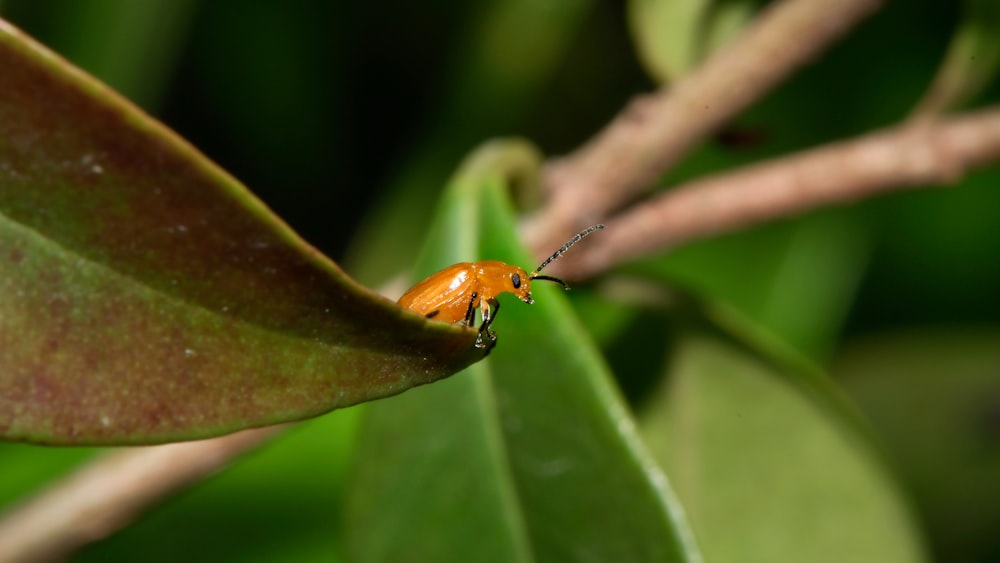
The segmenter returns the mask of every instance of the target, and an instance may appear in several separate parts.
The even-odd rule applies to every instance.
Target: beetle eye
[[[514,273],[511,277],[514,289],[519,289],[521,286],[521,282],[520,277],[518,273]]]

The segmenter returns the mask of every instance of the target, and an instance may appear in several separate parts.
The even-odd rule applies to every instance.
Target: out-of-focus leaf
[[[964,14],[943,61],[931,85],[915,108],[913,114],[919,116],[938,114],[960,106],[973,98],[989,85],[1000,69],[1000,4],[994,0],[967,0],[963,3]]]
[[[1000,332],[995,329],[954,327],[901,331],[865,338],[847,346],[833,370],[868,416],[897,463],[898,468],[914,494],[938,561],[991,561],[1000,551],[1000,540],[995,531],[1000,528],[1000,410]]]
[[[761,291],[753,308],[760,324],[811,358],[821,362],[828,359],[838,342],[849,307],[868,261],[869,241],[863,228],[844,214],[834,213],[809,217],[793,225],[789,231],[787,240],[776,248],[778,259],[776,267],[770,274],[770,282],[758,287]]]
[[[0,437],[63,444],[149,443],[216,435],[243,428],[308,417],[336,408],[393,394],[445,377],[476,360],[472,331],[426,322],[351,281],[331,262],[306,244],[240,185],[179,138],[104,87],[33,42],[5,22],[0,26],[0,296]]]
[[[660,83],[669,83],[679,78],[698,62],[704,22],[712,4],[711,0],[631,0],[628,5],[629,22],[640,60],[648,73]]]
[[[342,410],[298,424],[276,440],[245,457],[224,472],[179,495],[113,536],[88,546],[73,556],[72,561],[101,563],[141,559],[145,563],[167,563],[181,561],[193,563],[234,562],[246,563],[283,561],[329,563],[346,560],[337,558],[342,539],[332,532],[339,526],[336,508],[342,501],[344,473],[353,454],[354,436],[361,407]],[[78,448],[34,448],[43,450],[70,452]]]
[[[86,1],[65,3],[59,10],[48,10],[51,33],[55,41],[47,44],[77,65],[97,77],[130,100],[147,109],[159,106],[166,82],[174,69],[174,63],[180,52],[194,7],[193,0],[147,0],[139,3],[129,0]]]
[[[770,359],[755,350],[759,346],[740,341],[698,321],[681,324],[670,344],[671,354],[665,382],[645,406],[640,418],[645,439],[674,484],[707,561],[830,562],[856,561],[909,562],[924,560],[923,549],[906,503],[870,438],[828,380],[792,364]]]
[[[714,0],[707,15],[706,30],[704,34],[703,53],[708,55],[721,47],[741,31],[754,15],[756,3],[751,0]]]
[[[557,287],[539,282],[531,287],[536,303],[530,307],[509,296],[501,296],[502,310],[494,324],[499,342],[489,358],[450,380],[369,408],[345,519],[351,561],[698,561],[696,548],[663,474],[650,461],[603,363]],[[446,197],[419,269],[424,273],[460,260],[487,258],[527,265],[528,255],[518,244],[509,205],[504,195],[504,170],[489,167],[489,153],[476,157],[455,180]]]
[[[753,14],[754,4],[746,0],[631,0],[628,5],[629,22],[640,60],[648,73],[660,83],[669,83],[677,80],[740,31]]]
[[[740,311],[762,329],[769,331],[819,363],[827,359],[836,345],[845,320],[845,312],[855,294],[870,253],[870,237],[861,223],[842,211],[834,210],[799,219],[761,226],[748,231],[696,242],[663,256],[641,262],[628,269],[668,285],[682,285],[702,295],[711,295]]]

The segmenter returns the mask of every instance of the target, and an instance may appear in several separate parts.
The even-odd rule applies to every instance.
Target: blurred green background
[[[657,87],[638,56],[627,2],[552,0],[351,3],[160,0],[3,0],[0,15],[118,90],[173,128],[242,181],[302,235],[367,284],[379,285],[409,267],[439,193],[461,158],[481,142],[497,136],[524,135],[551,156],[569,152],[598,130],[633,95]],[[951,189],[906,192],[718,237],[622,268],[626,275],[668,282],[729,304],[800,353],[834,372],[873,421],[911,493],[937,558],[949,561],[1000,561],[1000,395],[1000,165],[974,171]],[[87,549],[80,560],[246,560],[328,560],[337,550],[340,489],[359,409],[349,409],[306,423],[220,476],[180,496],[118,536]],[[907,117],[926,91],[975,2],[913,1],[890,3],[827,53],[744,113],[666,176],[663,186],[891,125]],[[6,505],[93,454],[93,450],[0,445],[0,505]],[[615,368],[635,360],[644,343],[641,314],[622,327],[594,327]],[[986,106],[1000,94],[988,68],[978,71],[988,86],[966,105]],[[751,13],[757,3],[730,0],[711,3],[715,9]],[[575,294],[585,318],[595,292]]]

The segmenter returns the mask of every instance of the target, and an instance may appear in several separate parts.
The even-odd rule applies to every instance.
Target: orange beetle
[[[539,275],[540,271],[583,238],[595,231],[604,228],[604,224],[598,224],[581,231],[541,264],[534,272],[528,275],[524,269],[498,261],[465,262],[452,265],[430,276],[412,287],[398,301],[399,305],[423,315],[428,318],[450,323],[462,321],[468,326],[474,326],[474,313],[477,308],[481,308],[482,322],[476,344],[480,348],[491,348],[497,339],[490,327],[499,309],[498,295],[507,292],[513,293],[525,303],[533,304],[529,287],[532,280],[543,280],[557,283],[568,289],[563,281],[554,277]]]

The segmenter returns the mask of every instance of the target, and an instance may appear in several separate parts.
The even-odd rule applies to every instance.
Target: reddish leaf
[[[136,444],[205,437],[250,427],[297,419],[392,394],[445,377],[478,359],[473,332],[425,321],[349,280],[337,266],[304,242],[243,187],[182,140],[111,91],[0,21],[0,438],[63,444]]]

